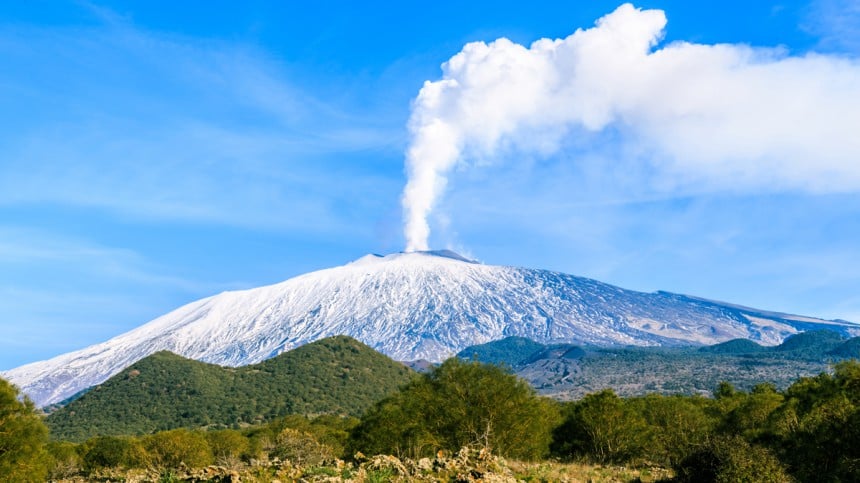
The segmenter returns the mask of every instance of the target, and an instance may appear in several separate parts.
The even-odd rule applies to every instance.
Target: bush
[[[782,465],[774,455],[762,447],[750,445],[746,440],[737,436],[715,438],[705,448],[692,454],[679,463],[675,468],[678,482],[756,483],[780,483],[793,481]]]
[[[554,431],[553,452],[563,458],[587,458],[600,463],[625,463],[643,457],[650,437],[647,424],[643,417],[634,410],[611,390],[606,390],[588,395],[580,401],[570,404],[566,409],[564,422]]]
[[[53,480],[65,478],[78,474],[82,468],[82,461],[77,444],[69,442],[50,442],[47,446],[47,451],[49,455],[49,478]]]
[[[89,472],[104,468],[137,468],[145,466],[147,462],[147,453],[139,441],[128,438],[111,436],[99,436],[84,442],[82,450],[82,464],[84,471]]]
[[[204,467],[213,463],[213,455],[206,437],[199,432],[185,429],[178,429],[156,433],[144,438],[144,445],[150,456],[150,462],[158,468],[177,468],[182,464],[194,468]]]
[[[228,429],[224,430],[213,431],[206,433],[206,438],[215,461],[218,464],[228,466],[235,466],[240,462],[242,455],[246,454],[250,448],[250,441],[238,431]]]
[[[498,367],[451,358],[430,372],[416,379],[395,395],[376,404],[353,430],[349,444],[350,452],[360,451],[372,454],[387,453],[415,457],[432,456],[439,448],[453,452],[465,446],[475,445],[487,448],[500,455],[525,459],[537,459],[548,453],[552,427],[560,420],[556,403],[537,396],[532,388],[524,381]]]
[[[702,447],[712,435],[717,422],[716,418],[708,415],[707,409],[711,402],[701,397],[649,395],[645,397],[629,400],[625,403],[632,405],[635,411],[644,416],[650,437],[642,455],[647,461],[669,467],[673,466],[696,449]]]
[[[48,459],[45,450],[45,445],[47,441],[48,431],[38,415],[33,404],[28,398],[20,396],[17,388],[4,380],[0,378],[0,474],[8,481],[44,481],[48,468]]]
[[[334,459],[334,454],[331,448],[321,443],[311,434],[290,428],[284,428],[277,437],[275,441],[275,446],[270,456],[278,458],[282,460],[288,460],[295,465],[304,466],[317,466],[323,463]]]

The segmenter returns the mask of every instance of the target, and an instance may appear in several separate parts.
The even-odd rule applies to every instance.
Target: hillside
[[[656,347],[598,348],[564,344],[544,345],[518,338],[508,338],[468,348],[457,355],[462,358],[503,365],[528,381],[542,394],[561,399],[575,399],[608,387],[623,396],[638,396],[650,393],[710,395],[720,382],[727,381],[739,388],[748,390],[760,382],[771,382],[779,388],[786,388],[798,378],[828,371],[834,361],[860,357],[860,337],[848,339],[833,331],[812,331],[792,336],[778,346],[764,347],[748,340],[734,340],[719,344],[697,348],[664,348]]]
[[[774,345],[800,331],[829,328],[849,336],[860,335],[860,325],[760,310],[665,292],[645,293],[627,290],[594,280],[546,270],[488,265],[471,261],[447,250],[366,256],[345,265],[302,275],[274,285],[223,293],[188,304],[106,342],[1,373],[42,407],[62,401],[103,381],[148,355],[164,350],[198,361],[235,367],[258,363],[291,349],[332,335],[348,335],[397,360],[439,362],[469,346],[509,336],[528,338],[542,344],[560,343],[599,346],[682,346],[712,344],[739,338],[750,339],[765,345]]]
[[[392,393],[414,375],[411,370],[349,337],[339,336],[320,340],[285,353],[259,364],[236,368],[228,368],[191,360],[163,351],[144,358],[47,417],[46,421],[55,439],[82,440],[94,435],[138,434],[179,427],[235,426],[264,421],[289,414],[309,414],[332,413],[358,416],[374,402]]]

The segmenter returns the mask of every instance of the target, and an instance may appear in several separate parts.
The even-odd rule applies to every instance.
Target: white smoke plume
[[[540,39],[527,48],[503,38],[490,43],[471,42],[442,66],[442,80],[426,82],[415,100],[409,124],[411,140],[406,156],[407,183],[402,197],[407,251],[427,249],[430,230],[428,219],[445,188],[451,168],[476,162],[491,163],[501,149],[516,149],[550,156],[568,135],[586,136],[611,127],[618,130],[621,141],[668,179],[742,189],[790,189],[817,192],[852,191],[860,188],[860,62],[855,58],[810,54],[795,57],[780,49],[766,49],[734,44],[705,45],[677,41],[657,49],[667,22],[662,10],[640,10],[627,3],[599,20],[593,28],[578,31],[563,39]]]

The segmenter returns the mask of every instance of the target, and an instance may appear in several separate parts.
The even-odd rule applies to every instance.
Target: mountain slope
[[[290,349],[326,337],[344,333],[396,359],[439,361],[466,347],[516,334],[543,343],[559,342],[598,345],[664,345],[709,344],[744,337],[766,345],[778,344],[787,336],[803,330],[829,327],[849,335],[860,334],[860,325],[768,312],[665,292],[645,293],[630,291],[589,279],[549,271],[478,264],[449,251],[369,255],[346,265],[310,273],[271,286],[219,294],[189,304],[108,341],[81,350],[7,371],[3,375],[18,385],[40,406],[56,402],[103,381],[145,356],[165,349],[185,357],[221,365],[238,366],[260,362]]]
[[[46,421],[55,439],[82,440],[95,435],[137,434],[173,428],[252,423],[290,414],[310,414],[329,413],[359,416],[368,407],[409,381],[414,372],[352,338],[341,336],[316,341],[258,364],[235,368],[227,368],[187,359],[166,351],[160,351],[137,362],[47,417]]]
[[[720,382],[727,381],[739,388],[749,391],[755,384],[770,382],[783,389],[801,377],[812,377],[828,370],[833,362],[857,356],[860,336],[846,340],[835,332],[822,330],[793,335],[777,346],[764,347],[747,340],[737,339],[723,343],[699,348],[687,347],[665,347],[585,348],[569,344],[544,345],[518,338],[510,338],[466,348],[457,356],[510,367],[515,374],[526,380],[542,394],[561,399],[573,399],[608,388],[623,396],[639,396],[649,393],[711,394]]]

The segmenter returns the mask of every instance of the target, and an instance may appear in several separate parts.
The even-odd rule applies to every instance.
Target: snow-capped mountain
[[[860,325],[763,311],[665,292],[645,293],[626,290],[593,280],[549,271],[480,264],[448,251],[368,255],[346,265],[302,275],[272,286],[224,293],[187,304],[140,327],[105,342],[44,361],[30,364],[2,373],[41,406],[59,402],[104,380],[145,356],[164,349],[186,357],[222,365],[238,366],[259,362],[290,349],[327,336],[343,334],[358,339],[395,359],[440,361],[466,347],[513,335],[526,337],[542,343],[559,342],[599,345],[664,345],[717,343],[735,338],[747,338],[765,344],[777,344],[791,334],[813,328],[830,328],[849,335],[860,335]]]

